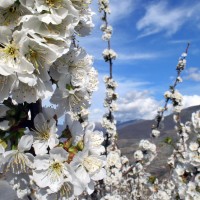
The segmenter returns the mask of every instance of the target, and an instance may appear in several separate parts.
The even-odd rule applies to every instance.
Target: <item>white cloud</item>
[[[136,119],[153,119],[156,115],[158,107],[163,106],[163,100],[157,100],[151,90],[145,89],[143,88],[148,88],[152,84],[149,82],[143,82],[141,81],[128,79],[125,77],[114,76],[115,80],[117,80],[118,84],[117,92],[119,95],[118,105],[119,109],[115,114],[116,119],[120,121],[126,121]],[[94,93],[92,102],[92,106],[90,110],[90,121],[101,121],[102,117],[107,111],[103,106],[103,102],[105,97],[105,88],[104,84],[102,80],[105,74],[100,74],[99,77],[100,83],[98,91]],[[183,109],[191,106],[200,105],[200,96],[196,95],[183,95]],[[169,104],[169,112],[166,114],[170,114],[172,110],[171,108],[171,104]]]
[[[133,91],[128,93],[123,97],[120,98],[118,102],[119,110],[117,111],[115,115],[117,120],[122,121],[126,121],[136,119],[154,119],[156,115],[158,107],[163,106],[163,101],[159,101],[154,98],[148,90],[144,90],[142,91]],[[183,95],[183,104],[182,108],[185,108],[193,106],[200,105],[200,96],[198,95],[194,95],[188,96],[190,95]],[[168,115],[172,112],[171,106],[172,107],[170,103],[169,106],[169,112],[165,113]]]
[[[113,23],[114,23],[126,17],[132,13],[135,7],[134,2],[136,0],[111,0],[110,3],[111,15],[109,17],[110,22]]]
[[[154,53],[137,53],[133,54],[120,54],[118,55],[119,59],[120,60],[124,60],[122,61],[127,60],[139,60],[143,59],[141,60],[148,59],[153,59],[158,57],[158,54]]]
[[[194,18],[195,14],[200,11],[199,10],[200,4],[194,4],[191,6],[183,6],[175,8],[169,8],[167,3],[162,1],[158,2],[160,3],[148,5],[146,8],[146,12],[144,16],[138,21],[136,26],[139,31],[142,31],[142,34],[138,37],[143,37],[157,33],[163,31],[168,35],[171,35],[177,32],[182,25],[186,22],[191,19],[194,20]]]
[[[192,68],[188,68],[190,69],[186,70],[185,74],[186,74],[184,77],[184,79],[188,80],[192,80],[195,81],[200,82],[200,69],[194,67]]]
[[[103,105],[104,100],[105,96],[105,86],[103,82],[103,77],[106,75],[104,74],[99,74],[99,80],[100,82],[98,91],[96,91],[93,95],[92,101],[92,105],[90,109],[90,116],[89,116],[91,121],[101,121],[103,115],[106,113],[107,109],[104,108]],[[117,82],[118,83],[117,92],[119,95],[119,97],[123,97],[130,93],[130,91],[132,91],[139,90],[148,85],[150,85],[150,83],[148,82],[143,82],[141,81],[128,79],[125,77],[114,76],[114,78]]]
[[[183,107],[185,108],[193,106],[200,105],[200,96],[198,95],[193,95],[189,96],[185,95],[183,97]]]
[[[119,109],[117,113],[116,114],[116,119],[120,121],[126,121],[136,119],[153,119],[156,115],[156,114],[158,107],[162,104],[153,97],[152,96],[150,92],[146,90],[142,91],[136,91],[136,90],[126,94],[125,96],[120,98],[118,102]]]

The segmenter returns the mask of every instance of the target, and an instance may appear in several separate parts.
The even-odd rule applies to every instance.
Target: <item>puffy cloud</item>
[[[104,100],[105,96],[105,86],[103,80],[103,76],[104,78],[105,74],[99,74],[99,78],[100,82],[98,91],[94,92],[92,99],[92,104],[90,109],[90,113],[89,117],[91,121],[100,121],[102,120],[102,116],[106,113],[107,109],[104,108],[103,105]],[[136,80],[132,80],[125,78],[127,77],[120,76],[122,77],[117,76],[116,75],[114,79],[118,82],[117,92],[119,95],[119,97],[127,97],[125,96],[133,92],[129,92],[131,91],[135,91],[140,89],[144,87],[146,87],[151,83],[149,82],[144,82]],[[118,119],[121,120],[120,117],[120,111],[118,114]],[[120,100],[116,103],[120,104]],[[134,99],[131,100],[134,101]]]
[[[200,81],[200,69],[194,67],[192,68],[188,68],[190,69],[186,70],[186,74],[184,78],[185,79],[189,80],[198,81],[196,82]]]
[[[162,104],[153,97],[152,96],[150,92],[146,90],[142,91],[133,91],[128,93],[123,97],[119,99],[118,103],[119,109],[117,113],[116,114],[116,119],[120,121],[126,121],[136,119],[152,119],[156,116],[157,108]]]
[[[133,0],[121,0],[123,1],[115,0],[111,0],[110,3],[111,14],[109,19],[110,19],[111,22],[114,23],[126,17],[133,12],[133,11],[135,7],[134,5],[135,5]]]
[[[182,27],[188,20],[194,20],[194,17],[198,12],[200,5],[200,4],[194,4],[191,6],[182,6],[175,8],[169,8],[167,3],[162,1],[158,3],[149,5],[146,7],[146,12],[144,16],[138,21],[136,26],[139,31],[143,31],[143,33],[138,37],[143,37],[157,33],[162,31],[166,32],[167,35],[171,35],[177,32],[181,26]]]
[[[198,95],[193,95],[189,96],[185,95],[183,97],[183,107],[185,108],[193,106],[200,105],[200,96]]]

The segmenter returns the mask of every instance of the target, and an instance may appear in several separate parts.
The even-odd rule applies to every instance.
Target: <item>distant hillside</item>
[[[149,138],[151,131],[152,124],[156,123],[155,122],[154,120],[136,120],[138,121],[133,121],[133,123],[128,123],[128,124],[123,126],[119,126],[118,129],[119,139],[136,139]],[[181,115],[181,121],[184,123],[189,120],[191,119],[191,114],[196,111],[199,110],[200,110],[200,106],[194,106],[182,110]],[[164,125],[163,133],[165,133],[169,130],[175,129],[174,128],[175,124],[173,120],[173,114],[170,115],[165,117],[164,122],[163,121]]]
[[[128,124],[127,126],[123,126],[118,128],[119,137],[118,144],[123,154],[127,156],[129,158],[130,162],[133,162],[133,154],[138,147],[138,144],[141,139],[150,139],[151,127],[154,122],[154,120],[146,120],[142,121],[138,121],[137,123]],[[159,138],[151,140],[157,145],[158,156],[157,157],[153,162],[153,164],[149,167],[149,171],[154,174],[159,174],[159,176],[167,176],[168,170],[166,167],[167,158],[171,155],[172,151],[172,148],[163,142],[166,137],[172,137],[176,142],[177,138],[177,135],[175,130],[174,129],[175,124],[173,120],[173,116],[172,114],[170,115],[165,117],[164,121],[163,122],[164,126],[161,132],[161,136]],[[193,106],[182,110],[181,115],[181,120],[184,124],[187,121],[191,120],[191,115],[194,111],[200,110],[200,106]]]

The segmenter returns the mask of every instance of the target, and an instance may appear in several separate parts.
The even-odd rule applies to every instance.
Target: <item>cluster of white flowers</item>
[[[133,155],[135,162],[135,163],[130,166],[129,164],[126,168],[126,169],[123,174],[123,178],[124,186],[126,186],[124,190],[125,195],[126,193],[127,199],[147,199],[149,195],[149,182],[154,178],[151,174],[146,171],[147,167],[153,160],[156,156],[157,155],[156,150],[156,145],[152,143],[147,140],[141,140],[139,144],[138,150],[135,151]]]
[[[99,0],[99,11],[102,12],[102,11],[109,14],[110,12],[109,4],[109,0]]]
[[[174,84],[170,86],[170,90],[165,92],[164,95],[165,99],[165,103],[164,107],[159,108],[157,112],[156,121],[156,125],[155,123],[152,127],[152,131],[151,135],[152,137],[156,137],[160,136],[161,123],[164,119],[164,112],[168,110],[168,104],[170,100],[172,103],[175,115],[174,118],[175,122],[178,122],[179,120],[179,115],[181,111],[183,97],[182,96],[176,88],[177,84],[181,82],[182,82],[181,73],[185,68],[186,66],[186,62],[187,52],[189,47],[189,43],[188,45],[185,52],[183,53],[179,59],[178,64],[176,68],[177,72],[177,75]]]
[[[53,89],[51,83],[56,75],[49,74],[50,69],[55,65],[54,62],[61,62],[58,70],[54,67],[54,73],[68,74],[72,72],[72,91],[67,90],[61,94],[63,98],[67,98],[67,96],[76,96],[71,98],[75,102],[79,102],[84,93],[88,93],[84,89],[89,85],[94,88],[88,88],[92,90],[96,87],[92,84],[96,84],[96,71],[91,67],[92,63],[92,58],[85,53],[84,50],[75,48],[71,44],[73,34],[85,35],[83,33],[89,33],[94,24],[87,18],[91,19],[92,13],[88,5],[91,1],[85,1],[81,3],[77,3],[77,1],[72,1],[68,0],[58,1],[33,0],[29,2],[21,0],[9,1],[3,0],[0,2],[1,18],[0,24],[1,22],[0,30],[1,34],[0,41],[0,54],[2,58],[0,64],[1,96],[0,101],[7,99],[9,95],[19,103],[25,102],[30,103],[35,102],[39,99],[43,99],[48,91],[52,93]],[[88,85],[84,85],[84,87],[80,89],[79,85],[83,77],[79,77],[81,73],[80,70],[85,71],[84,75],[89,76]],[[70,55],[75,59],[75,62],[82,59],[81,63],[76,64],[72,63],[71,70],[70,67],[69,60],[66,62]],[[58,86],[61,87],[60,80],[67,77],[59,76],[57,80]],[[78,64],[80,69],[77,73],[71,71],[76,71],[77,65]],[[70,81],[70,77],[68,77],[68,83],[69,87],[64,86],[68,88],[71,86]],[[58,96],[57,103],[62,98]],[[73,95],[62,94],[64,93],[69,93]],[[78,54],[76,56],[70,54]],[[79,27],[81,23],[81,30]],[[58,92],[56,89],[56,96]]]
[[[54,118],[50,118],[51,114],[48,109],[44,108],[43,113],[39,113],[34,119],[35,127],[32,131],[28,131],[19,141],[16,150],[9,150],[5,151],[6,144],[2,139],[0,145],[0,153],[1,159],[0,166],[5,178],[9,183],[17,192],[19,198],[24,198],[28,195],[32,196],[32,198],[41,199],[45,198],[54,199],[56,196],[59,200],[65,197],[67,199],[71,197],[81,195],[85,190],[90,195],[94,190],[94,181],[100,180],[104,178],[106,174],[104,167],[106,159],[101,155],[105,150],[103,146],[101,145],[104,139],[102,132],[94,131],[94,124],[88,124],[84,129],[79,121],[73,121],[70,115],[66,116],[62,138],[59,139],[56,126],[56,122]],[[29,186],[25,192],[22,185],[15,186],[18,184],[14,181],[18,178],[24,178]],[[30,150],[32,147],[36,156],[32,155]],[[31,188],[34,189],[34,193],[31,193]],[[46,197],[42,196],[44,193]]]
[[[106,88],[106,97],[104,101],[104,107],[107,107],[109,110],[109,112],[113,112],[117,111],[118,107],[117,106],[116,101],[118,97],[118,95],[115,91],[117,86],[117,84],[114,80],[109,77],[105,76],[107,77],[104,77],[104,80]]]
[[[105,190],[103,190],[100,196],[102,200],[110,199],[108,200],[116,199],[120,200],[127,197],[125,192],[127,187],[128,182],[124,178],[122,174],[128,170],[128,159],[124,156],[121,155],[121,151],[118,148],[116,143],[117,135],[116,120],[114,119],[113,112],[117,111],[117,106],[116,102],[118,95],[115,90],[116,90],[117,84],[115,80],[113,79],[112,74],[113,60],[117,59],[117,55],[115,51],[111,49],[111,44],[110,40],[112,35],[112,27],[108,23],[108,19],[106,15],[110,13],[109,4],[109,0],[99,0],[99,11],[103,13],[102,21],[103,19],[103,24],[100,28],[103,33],[102,39],[107,42],[108,48],[103,51],[103,57],[105,61],[109,63],[110,76],[104,77],[104,80],[106,88],[106,96],[104,102],[104,106],[108,109],[107,113],[103,116],[102,125],[105,129],[106,133],[105,141],[104,143],[106,148],[107,162],[105,167],[106,171],[106,177],[104,180],[104,186]]]
[[[113,29],[111,26],[106,26],[106,24],[103,24],[100,28],[103,33],[102,39],[106,41],[109,41],[110,40],[112,35]]]
[[[177,66],[177,70],[184,70],[186,65],[186,64],[187,50],[186,52],[182,53],[181,57],[179,59]]]
[[[1,91],[0,100],[0,172],[5,180],[13,187],[19,199],[39,199],[43,200],[58,199],[73,199],[77,198],[85,193],[89,194],[93,193],[95,182],[102,179],[107,175],[104,168],[106,164],[106,159],[104,155],[105,149],[102,145],[104,138],[103,133],[95,130],[94,124],[88,122],[88,110],[92,93],[97,89],[98,81],[97,72],[93,66],[93,58],[82,48],[77,45],[76,36],[87,36],[93,27],[92,18],[93,13],[90,8],[91,0],[80,1],[74,0],[1,0],[0,5],[0,53],[1,57],[0,66],[0,87]],[[46,108],[41,106],[41,100],[50,95],[50,102],[56,104],[56,108]],[[58,119],[65,115],[64,123],[62,130],[58,129]]]
[[[199,127],[195,125],[200,123],[200,118],[200,114],[199,116],[200,111],[198,111],[194,113],[193,112],[191,121],[186,123],[184,126],[182,123],[182,134],[178,131],[179,139],[177,142],[173,142],[173,140],[169,138],[166,142],[174,147],[173,154],[168,158],[168,163],[171,169],[169,177],[159,182],[156,178],[152,184],[151,189],[152,193],[149,199],[159,199],[157,200],[166,199],[193,199],[195,200],[200,199],[200,191],[199,187],[200,187],[199,181],[200,173],[199,166],[200,168],[200,158],[199,154],[200,150],[200,145],[199,140],[200,136]]]
[[[103,33],[103,35],[102,39],[106,41],[107,41],[108,48],[103,51],[103,57],[105,61],[109,63],[109,67],[110,73],[109,71],[110,76],[108,76],[104,77],[104,80],[106,88],[106,96],[104,102],[104,107],[108,108],[108,112],[104,115],[102,122],[102,126],[105,128],[106,132],[106,140],[105,144],[106,148],[106,152],[107,154],[107,149],[110,144],[111,147],[115,146],[116,149],[116,146],[115,141],[117,136],[116,127],[116,122],[112,113],[117,110],[117,106],[116,101],[118,97],[118,95],[115,91],[117,86],[117,83],[113,80],[112,76],[112,72],[113,62],[112,64],[113,59],[116,59],[117,55],[110,47],[111,46],[110,41],[112,34],[112,28],[109,24],[108,26],[108,21],[107,17],[109,6],[109,1],[107,0],[99,0],[99,11],[104,13],[102,18],[103,24],[100,28]]]
[[[50,74],[53,81],[58,85],[52,96],[50,101],[55,104],[58,104],[60,108],[64,111],[72,111],[73,113],[80,114],[83,109],[88,109],[92,92],[96,90],[98,84],[97,71],[92,67],[93,61],[92,56],[88,55],[84,49],[75,47],[72,47],[66,54],[62,56],[54,62],[50,69]]]
[[[113,58],[113,60],[117,58],[117,55],[115,51],[111,49],[106,49],[103,51],[103,55],[104,59],[106,62],[112,60]]]

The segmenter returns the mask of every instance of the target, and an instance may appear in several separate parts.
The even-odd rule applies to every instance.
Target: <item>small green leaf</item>
[[[168,144],[172,144],[173,143],[173,139],[170,137],[166,137],[164,140],[165,143]]]

